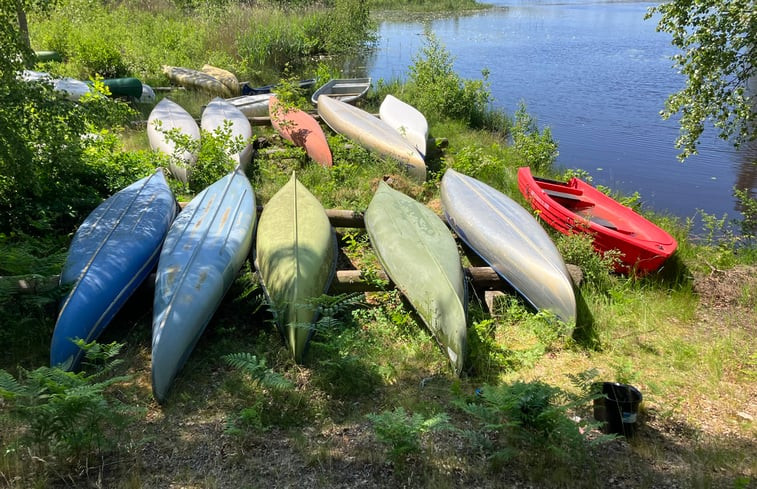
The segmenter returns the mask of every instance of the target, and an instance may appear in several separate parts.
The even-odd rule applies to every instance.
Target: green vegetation
[[[669,97],[661,114],[665,119],[680,113],[680,134],[676,144],[681,150],[680,160],[697,153],[697,143],[707,124],[713,124],[720,138],[732,140],[737,146],[757,138],[755,123],[757,119],[753,81],[757,71],[757,50],[753,41],[757,35],[757,14],[751,0],[674,0],[649,8],[647,19],[659,16],[657,30],[671,34],[671,43],[681,51],[672,57],[675,67],[686,76],[686,84],[684,88]]]
[[[689,238],[693,223],[645,211],[635,194],[624,199],[676,236],[681,248],[660,272],[640,278],[613,274],[613,255],[597,256],[584,236],[554,236],[562,254],[584,272],[576,293],[580,316],[574,332],[557,327],[549,313],[536,313],[509,290],[488,309],[484,291],[469,283],[469,365],[461,379],[451,376],[446,358],[399,292],[378,276],[380,268],[364,229],[339,228],[339,268],[358,268],[376,292],[357,294],[339,291],[314,303],[323,313],[303,366],[293,363],[276,329],[251,264],[246,264],[178,377],[166,405],[158,407],[150,393],[151,288],[142,288],[116,317],[99,344],[86,345],[91,365],[78,374],[45,367],[59,299],[67,292],[46,284],[33,293],[20,293],[14,280],[0,279],[0,338],[6,350],[0,361],[0,478],[11,487],[100,485],[104,487],[231,486],[308,483],[318,487],[357,485],[355,474],[375,486],[452,487],[500,487],[524,482],[541,487],[599,487],[622,478],[644,488],[672,483],[682,487],[747,487],[754,479],[754,424],[750,420],[757,369],[753,338],[757,306],[753,201],[743,195],[744,220],[737,224],[702,214],[708,234],[698,241]],[[98,201],[165,162],[148,150],[143,129],[118,128],[125,106],[97,96],[76,105],[57,97],[47,85],[20,84],[15,74],[31,56],[12,27],[16,14],[1,8],[3,45],[12,47],[0,54],[0,121],[11,130],[0,132],[0,276],[47,277],[58,274],[75,227]],[[455,74],[451,56],[430,34],[406,84],[383,82],[364,100],[364,108],[374,111],[383,94],[392,93],[429,112],[433,139],[449,143],[429,146],[429,181],[417,185],[392,161],[382,159],[341,136],[328,132],[335,163],[330,170],[311,163],[301,148],[280,144],[271,127],[255,126],[256,158],[248,170],[259,203],[265,203],[296,169],[300,179],[327,207],[364,211],[380,179],[439,211],[439,179],[446,168],[455,168],[488,183],[523,203],[516,185],[516,167],[528,164],[551,178],[586,172],[555,168],[556,144],[523,107],[511,117],[491,110],[486,80],[465,80]],[[592,381],[633,382],[644,394],[638,437],[629,443],[602,435],[592,421]],[[204,137],[195,188],[174,188],[181,200],[230,169],[223,150],[234,144],[221,132]],[[150,16],[237,22],[248,8],[220,1],[211,3],[151,6]],[[145,34],[145,57],[104,63],[134,74],[153,72],[163,45]],[[53,25],[57,10],[46,19],[32,19],[33,36],[69,27]],[[95,42],[89,51],[59,70],[83,70],[99,51]],[[319,10],[307,2],[308,9],[262,10],[304,19]],[[107,18],[134,3],[105,7],[94,1],[87,6]],[[198,94],[175,94],[191,102],[194,113],[209,97]],[[477,265],[477,257],[461,246],[464,265]],[[320,65],[319,76],[330,77],[334,67]],[[299,95],[289,86],[286,103],[295,103]],[[134,29],[152,20],[138,16]],[[290,66],[292,79],[303,73]],[[213,17],[218,11],[240,15]]]

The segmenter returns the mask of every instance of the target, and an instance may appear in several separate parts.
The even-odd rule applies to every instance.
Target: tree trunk
[[[20,4],[17,8],[17,12],[20,36],[25,45],[30,48],[30,43],[26,13]]]

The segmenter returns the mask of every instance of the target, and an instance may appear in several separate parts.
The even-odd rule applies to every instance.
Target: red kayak
[[[269,100],[269,113],[272,126],[286,139],[296,145],[304,148],[311,159],[326,167],[332,167],[332,155],[325,134],[317,121],[308,113],[298,109],[285,110],[280,104],[276,97],[272,96]]]
[[[527,166],[518,169],[518,182],[520,191],[542,219],[548,224],[564,234],[582,232],[594,235],[594,248],[600,252],[616,249],[622,253],[616,270],[623,273],[634,272],[642,275],[659,269],[665,260],[671,256],[677,247],[677,242],[671,235],[629,208],[624,206],[585,182],[575,177],[566,182],[534,177]]]

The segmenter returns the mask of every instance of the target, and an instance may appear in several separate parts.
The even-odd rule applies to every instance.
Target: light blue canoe
[[[90,342],[96,339],[125,302],[155,267],[164,238],[175,216],[177,205],[160,169],[152,175],[142,179],[121,190],[102,203],[85,219],[73,238],[60,280],[61,285],[73,285],[62,305],[51,341],[50,364],[71,370],[78,368],[83,352],[70,340],[78,338]]]
[[[440,218],[430,208],[381,182],[365,213],[365,226],[372,245],[383,268],[399,290],[406,296],[446,354],[456,374],[460,375],[464,367],[467,345],[465,280],[457,245],[450,231]]]
[[[481,181],[448,168],[443,177],[441,184],[441,201],[447,221],[458,236],[529,302],[538,310],[549,310],[565,323],[575,326],[576,314],[576,301],[571,279],[561,255],[548,235],[531,213],[509,197]]]
[[[249,253],[256,220],[255,196],[249,181],[241,169],[237,168],[198,194],[177,217],[169,231],[160,255],[156,279],[153,315],[152,360],[152,389],[157,402],[164,402],[174,379],[185,363]]]

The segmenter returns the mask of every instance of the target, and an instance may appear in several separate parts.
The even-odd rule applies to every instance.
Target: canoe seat
[[[565,192],[563,192],[552,190],[542,188],[543,192],[547,195],[551,197],[579,202],[582,200],[576,195]]]
[[[615,224],[603,218],[595,216],[590,215],[589,214],[588,219],[592,222],[613,230],[617,230],[617,228]]]

